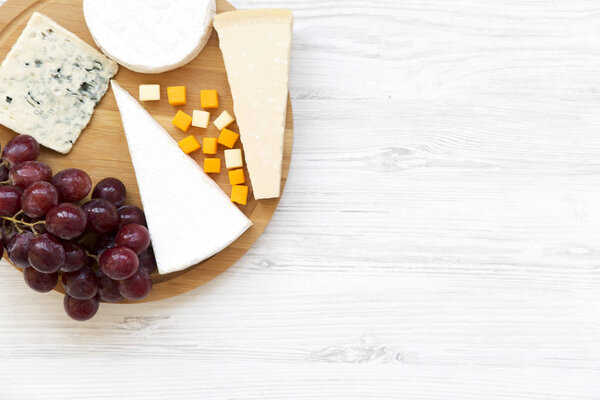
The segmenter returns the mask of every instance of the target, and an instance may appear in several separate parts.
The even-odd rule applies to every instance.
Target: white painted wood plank
[[[237,265],[213,282],[186,295],[157,303],[131,306],[103,306],[95,319],[83,325],[66,320],[59,295],[36,295],[25,288],[21,277],[6,266],[0,272],[0,399],[158,398],[331,399],[597,399],[600,392],[600,274],[600,161],[600,42],[598,5],[590,1],[492,0],[379,0],[367,2],[355,0],[234,0],[237,7],[290,7],[296,11],[291,87],[295,119],[295,145],[292,167],[281,205],[264,235]]]

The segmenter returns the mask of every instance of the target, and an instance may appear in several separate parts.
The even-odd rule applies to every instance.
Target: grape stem
[[[87,251],[86,250],[86,255],[89,257],[93,258],[96,262],[98,262],[100,257],[97,255],[92,254]]]
[[[4,185],[9,184],[12,182],[9,180],[5,180],[7,181],[0,181],[0,185]]]
[[[36,226],[41,224],[45,224],[45,220],[30,223],[14,218],[20,213],[17,213],[14,217],[0,216],[1,219],[12,222],[18,230],[19,228],[18,224],[24,225],[30,228],[34,228]]]

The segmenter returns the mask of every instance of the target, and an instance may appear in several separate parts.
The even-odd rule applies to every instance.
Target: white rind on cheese
[[[265,9],[236,11],[219,14],[214,18],[214,26],[218,33],[229,82],[234,102],[234,110],[239,129],[255,199],[279,198],[283,155],[288,89],[289,67],[292,35],[293,15],[290,10],[279,10]]]
[[[153,119],[133,97],[113,81],[112,86],[120,112],[140,192],[159,272],[163,274],[183,270],[212,256],[230,245],[253,224],[230,200],[214,181],[205,174],[196,161],[184,154],[166,130]]]
[[[189,63],[200,53],[207,43],[212,32],[212,19],[216,12],[216,0],[84,0],[83,5],[85,20],[94,40],[104,53],[120,64],[131,70],[142,73],[159,73],[175,69]]]
[[[17,133],[31,135],[42,145],[61,153],[68,153],[92,117],[95,108],[108,89],[109,81],[118,72],[118,65],[106,57],[72,33],[68,31],[49,18],[36,12],[32,16],[18,39],[0,66],[0,123]]]

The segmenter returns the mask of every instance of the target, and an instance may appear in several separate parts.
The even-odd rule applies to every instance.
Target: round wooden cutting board
[[[161,101],[143,104],[149,113],[178,141],[191,134],[200,140],[204,137],[217,137],[219,133],[212,122],[224,109],[233,112],[233,103],[219,46],[217,33],[213,32],[207,46],[194,61],[181,68],[161,74],[139,74],[122,67],[115,78],[121,86],[137,98],[138,85],[143,84],[161,84]],[[91,177],[94,184],[103,178],[113,176],[123,181],[128,189],[126,204],[142,206],[136,181],[119,113],[112,90],[109,90],[97,107],[89,126],[84,130],[69,155],[63,155],[47,149],[42,150],[39,159],[49,164],[55,173],[65,168],[74,167],[85,170]],[[154,301],[178,295],[193,289],[213,279],[231,266],[249,249],[262,233],[277,207],[279,199],[255,201],[250,192],[247,206],[239,207],[253,222],[254,226],[229,247],[206,261],[181,272],[164,275],[153,274],[154,287],[150,295],[145,301]],[[85,23],[81,0],[8,0],[0,9],[0,60],[4,59],[34,11],[43,13],[90,44],[96,47]],[[217,89],[220,97],[220,109],[211,113],[211,122],[208,129],[192,128],[186,134],[172,125],[171,120],[179,108],[191,115],[194,109],[200,109],[200,93],[201,89]],[[282,190],[287,177],[291,159],[293,136],[293,118],[291,104],[288,99],[288,105],[282,178]],[[186,85],[188,96],[187,105],[180,107],[169,106],[167,99],[166,87]],[[227,171],[224,167],[222,173],[210,175],[228,195],[231,191]],[[185,213],[194,210],[177,210],[177,200],[173,199],[172,207],[165,208],[164,213],[173,213],[173,220],[185,220]],[[0,125],[0,142],[3,146],[16,134],[10,130]],[[225,0],[217,0],[217,13],[236,9]],[[201,164],[205,155],[200,152],[196,152],[191,155]],[[223,149],[220,145],[217,157],[224,159]],[[234,124],[230,129],[239,132],[238,126]],[[235,148],[242,147],[239,141]],[[172,171],[174,177],[178,171]]]

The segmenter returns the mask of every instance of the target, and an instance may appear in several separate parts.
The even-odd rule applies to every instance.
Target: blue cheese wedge
[[[69,152],[84,128],[88,125],[96,106],[107,91],[110,80],[118,71],[118,65],[73,34],[49,18],[39,13],[34,13],[16,43],[0,66],[0,123],[17,133],[31,135],[42,145],[64,154]]]
[[[165,129],[125,90],[113,80],[112,86],[121,116],[125,133],[156,258],[159,273],[164,274],[183,270],[216,254],[231,244],[252,226],[252,222],[231,202],[229,198],[211,178],[207,176],[197,162],[183,152]]]

